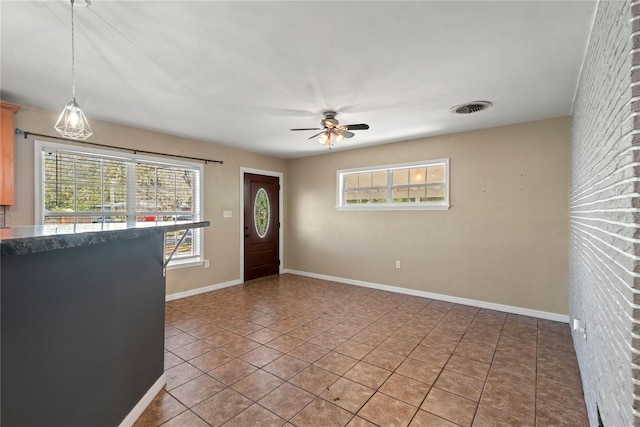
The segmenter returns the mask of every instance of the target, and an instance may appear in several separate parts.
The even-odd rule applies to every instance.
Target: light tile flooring
[[[588,426],[577,362],[567,324],[292,275],[281,275],[166,303],[165,371],[168,382],[134,426],[192,427],[211,426],[411,426],[569,426]]]

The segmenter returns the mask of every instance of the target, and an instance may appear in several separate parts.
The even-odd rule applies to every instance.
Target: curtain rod
[[[210,163],[208,162],[223,164],[223,160],[217,160],[170,154],[155,152],[151,151],[120,147],[96,143],[55,136],[25,131],[16,127],[15,134],[23,134],[25,139],[27,139],[29,135],[67,141],[101,147],[110,148],[121,150],[129,151],[135,154],[140,153],[158,155],[177,158],[202,161],[206,164]]]

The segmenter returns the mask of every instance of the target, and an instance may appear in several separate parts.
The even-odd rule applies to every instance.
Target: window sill
[[[405,210],[448,210],[451,205],[449,204],[436,204],[424,205],[412,204],[400,205],[378,204],[363,204],[359,205],[336,206],[336,210],[341,211],[381,211],[394,210],[398,211]]]
[[[204,264],[204,260],[200,259],[198,260],[194,260],[174,261],[170,262],[167,267],[167,270],[173,270],[192,267],[196,267],[200,266]]]

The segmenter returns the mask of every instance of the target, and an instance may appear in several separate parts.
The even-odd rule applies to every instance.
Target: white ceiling
[[[87,8],[75,7],[77,100],[89,119],[99,119],[288,158],[325,153],[327,148],[307,138],[315,132],[290,132],[290,128],[319,126],[323,110],[336,110],[341,124],[367,123],[372,127],[333,149],[340,150],[560,116],[570,113],[596,5],[595,1],[297,1],[226,1],[117,1],[93,0]],[[1,26],[1,59],[0,95],[3,100],[60,110],[71,98],[70,66],[70,4],[66,1],[0,1]],[[473,99],[494,102],[492,109],[471,115],[453,115],[448,108]],[[108,143],[108,137],[94,134],[94,141]]]

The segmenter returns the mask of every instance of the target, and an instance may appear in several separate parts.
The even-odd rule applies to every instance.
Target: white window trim
[[[450,165],[449,158],[403,163],[337,170],[336,175],[336,209],[340,211],[369,211],[392,210],[448,210],[451,206],[449,202],[450,184]],[[359,172],[370,172],[400,168],[407,168],[419,166],[428,166],[435,164],[445,164],[445,200],[441,202],[401,203],[345,204],[343,199],[344,195],[343,189],[344,181],[344,174]]]
[[[192,259],[186,260],[182,260],[178,259],[174,260],[172,259],[169,263],[167,267],[167,271],[173,270],[192,267],[198,267],[204,265],[204,257],[202,254],[202,249],[204,245],[203,239],[201,236],[201,252],[199,260]]]
[[[198,196],[200,203],[199,215],[200,219],[204,218],[204,169],[203,164],[176,159],[167,160],[167,158],[127,153],[114,150],[106,150],[80,146],[76,145],[36,140],[34,142],[34,176],[35,180],[34,185],[35,189],[34,194],[35,198],[34,207],[34,211],[35,225],[43,225],[44,212],[43,199],[44,201],[42,183],[43,179],[42,172],[43,152],[48,148],[55,150],[60,150],[82,154],[93,154],[105,157],[109,157],[117,160],[150,162],[156,164],[162,164],[172,166],[181,166],[198,169],[200,176],[199,192]],[[200,243],[200,252],[198,258],[178,259],[171,260],[167,268],[169,270],[191,267],[200,266],[204,263],[204,252],[205,248],[203,232],[201,230]]]

